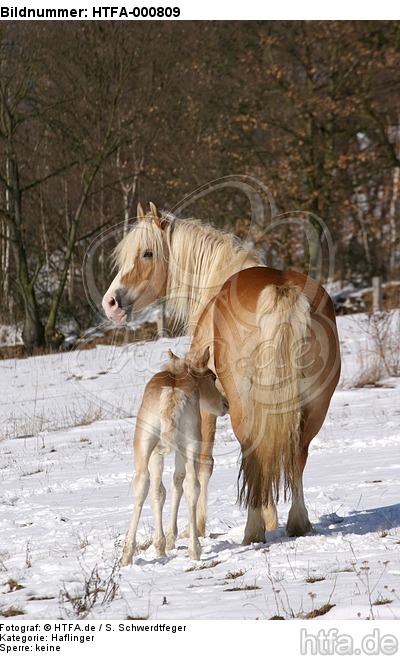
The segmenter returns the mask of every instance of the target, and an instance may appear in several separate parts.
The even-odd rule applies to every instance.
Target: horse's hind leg
[[[254,542],[265,542],[265,532],[276,530],[278,526],[278,518],[276,506],[273,500],[271,498],[267,506],[255,507],[249,506],[247,520],[243,542],[243,545],[248,545]]]
[[[265,527],[265,531],[275,531],[278,527],[278,515],[276,505],[271,497],[269,501],[267,507],[263,507],[263,515]]]
[[[265,525],[262,506],[253,507],[249,505],[248,508],[247,521],[245,529],[244,538],[242,544],[245,545],[249,545],[254,542],[265,542]]]
[[[163,455],[153,450],[149,464],[151,476],[151,497],[154,515],[155,525],[155,533],[153,543],[156,549],[157,557],[162,557],[166,556],[165,548],[166,544],[165,536],[163,531],[162,516],[163,507],[165,502],[166,492],[162,480],[164,460]]]
[[[177,522],[178,511],[183,492],[183,483],[185,476],[185,461],[181,453],[178,450],[175,455],[175,469],[171,483],[171,513],[170,520],[166,535],[166,545],[168,550],[174,549],[178,531]]]
[[[289,536],[295,537],[302,536],[309,532],[312,528],[305,505],[303,489],[303,474],[308,456],[308,448],[310,443],[313,438],[319,431],[324,421],[329,406],[330,396],[326,395],[325,399],[318,398],[317,402],[311,403],[303,408],[302,417],[302,425],[300,445],[300,455],[297,483],[293,486],[292,493],[292,503],[288,518],[286,529]]]
[[[137,472],[134,481],[134,508],[130,526],[125,543],[121,562],[121,566],[125,566],[132,563],[133,555],[136,549],[136,536],[137,528],[143,505],[148,493],[150,482],[150,477],[147,467],[145,471]]]
[[[292,504],[289,513],[286,528],[287,534],[292,537],[297,537],[302,536],[311,531],[312,527],[308,517],[308,513],[305,504],[304,498],[302,477],[308,454],[308,447],[302,449],[301,456],[298,480],[292,491]]]

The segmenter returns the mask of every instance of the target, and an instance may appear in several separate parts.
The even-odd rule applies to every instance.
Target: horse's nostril
[[[112,307],[116,304],[116,299],[113,297],[112,296],[109,300],[109,306]]]

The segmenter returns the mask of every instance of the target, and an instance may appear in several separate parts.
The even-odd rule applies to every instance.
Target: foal
[[[133,444],[136,474],[134,480],[134,510],[121,561],[122,566],[130,564],[136,548],[136,532],[143,505],[149,491],[151,474],[151,494],[155,523],[155,534],[153,542],[158,557],[166,556],[165,549],[174,549],[177,536],[177,517],[180,500],[184,491],[189,513],[189,554],[192,559],[200,559],[200,545],[197,532],[196,507],[200,489],[198,478],[199,455],[201,444],[201,423],[200,406],[215,416],[221,416],[227,413],[228,403],[215,386],[215,375],[207,366],[209,358],[209,347],[199,359],[187,356],[182,360],[169,351],[170,363],[150,380],[146,387],[138,415]],[[162,482],[164,454],[175,450],[175,470],[171,484],[171,517],[165,538],[162,523],[162,511],[165,500],[165,488]]]

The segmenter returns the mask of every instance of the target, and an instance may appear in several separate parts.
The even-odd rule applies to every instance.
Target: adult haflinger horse
[[[257,256],[234,237],[194,220],[185,220],[161,213],[150,203],[151,211],[147,214],[138,206],[138,222],[116,248],[115,257],[118,273],[103,298],[103,307],[109,318],[123,325],[132,313],[165,296],[170,315],[183,324],[187,333],[193,335],[191,351],[200,355],[208,345],[211,350],[209,366],[216,374],[229,403],[232,426],[242,451],[240,500],[249,508],[243,544],[265,541],[265,530],[275,530],[278,524],[276,506],[281,488],[293,497],[287,523],[287,533],[291,536],[305,535],[311,528],[304,501],[302,478],[310,442],[321,428],[340,374],[340,355],[333,304],[327,292],[314,280],[298,272],[276,270],[262,265]],[[205,534],[207,487],[213,466],[212,451],[216,418],[203,413],[199,479],[201,487],[197,516],[199,536]]]

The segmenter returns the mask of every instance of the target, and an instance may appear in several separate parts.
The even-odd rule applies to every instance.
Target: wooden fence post
[[[382,280],[380,276],[376,276],[372,278],[372,308],[373,312],[378,312],[382,310]]]
[[[159,311],[157,315],[157,331],[158,337],[162,337],[165,336],[165,318],[164,305],[160,305]]]

